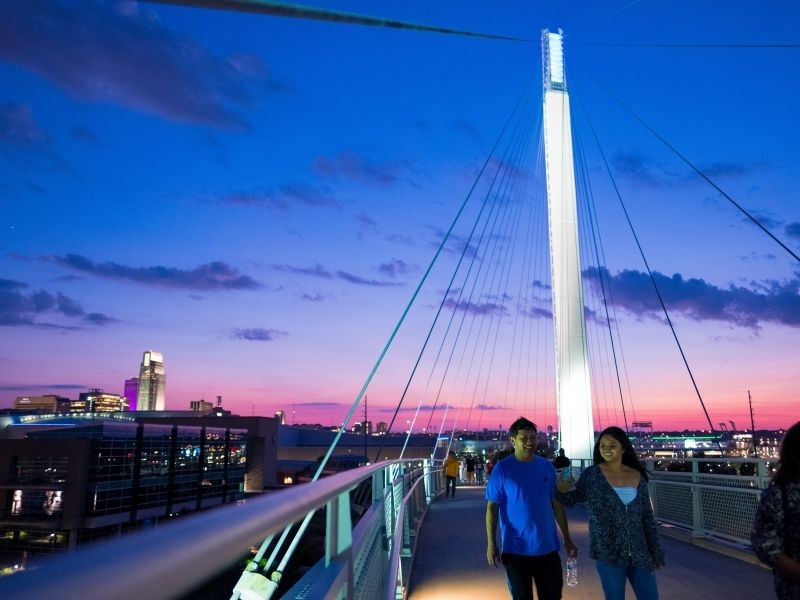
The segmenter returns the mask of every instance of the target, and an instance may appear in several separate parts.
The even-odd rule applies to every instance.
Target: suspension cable
[[[607,158],[603,150],[591,119],[587,113],[587,119],[589,126],[618,199],[648,274],[669,327],[700,403],[712,433],[715,432],[712,422],[696,381],[689,364],[671,319],[640,242],[616,182],[611,171]]]
[[[766,234],[797,261],[800,262],[800,257],[778,238],[766,227],[713,181],[698,167],[687,158],[652,127],[630,108],[615,94],[599,80],[585,67],[577,61],[575,61],[582,69],[628,113],[651,133],[678,157],[732,204],[754,224]]]

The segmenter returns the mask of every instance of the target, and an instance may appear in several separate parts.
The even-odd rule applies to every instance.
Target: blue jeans
[[[596,560],[596,567],[601,580],[605,600],[624,600],[625,596],[626,579],[630,581],[636,596],[637,600],[658,600],[659,597],[654,570],[630,565],[620,566],[610,564],[601,560]]]
[[[507,586],[513,600],[533,600],[533,585],[535,585],[538,600],[560,600],[562,596],[562,590],[563,582],[560,557],[556,550],[551,553],[539,556],[532,556],[502,553],[501,558],[506,571]]]

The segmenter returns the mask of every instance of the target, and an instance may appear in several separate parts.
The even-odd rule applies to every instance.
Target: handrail
[[[98,600],[109,598],[146,598],[150,600],[166,600],[189,592],[207,579],[222,571],[242,557],[249,545],[258,544],[265,538],[280,531],[289,523],[297,521],[356,486],[360,482],[378,472],[397,465],[418,463],[420,459],[384,461],[248,500],[240,505],[232,505],[185,517],[143,532],[137,532],[109,542],[102,542],[42,561],[39,568],[0,579],[0,598],[32,598],[59,597]]]

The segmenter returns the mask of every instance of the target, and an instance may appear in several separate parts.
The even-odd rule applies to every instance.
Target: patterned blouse
[[[627,506],[623,503],[599,467],[595,465],[584,470],[579,477],[575,490],[566,493],[556,492],[556,499],[567,506],[586,501],[587,507],[590,541],[590,558],[621,566],[629,564],[638,567],[650,569],[664,565],[664,552],[659,541],[656,523],[649,497],[647,482],[642,478],[639,483],[636,496]]]
[[[762,492],[760,504],[755,518],[751,541],[758,558],[772,567],[783,554],[800,561],[800,483],[792,482],[785,487],[787,494],[786,501],[789,515],[784,515],[784,505],[780,486],[772,485]],[[800,599],[800,582],[788,580],[773,569],[776,594],[779,600]]]

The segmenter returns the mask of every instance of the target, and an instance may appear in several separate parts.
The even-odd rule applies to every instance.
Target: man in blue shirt
[[[533,600],[532,581],[536,587],[538,600],[559,600],[562,596],[563,579],[559,554],[560,546],[556,526],[560,528],[568,556],[577,556],[577,549],[570,539],[564,507],[555,500],[556,471],[549,461],[535,454],[538,441],[536,425],[522,416],[509,427],[509,435],[514,454],[499,461],[493,470],[486,489],[487,561],[496,568],[501,560],[505,568],[508,587],[513,600]],[[495,536],[499,517],[502,554],[498,552]]]

